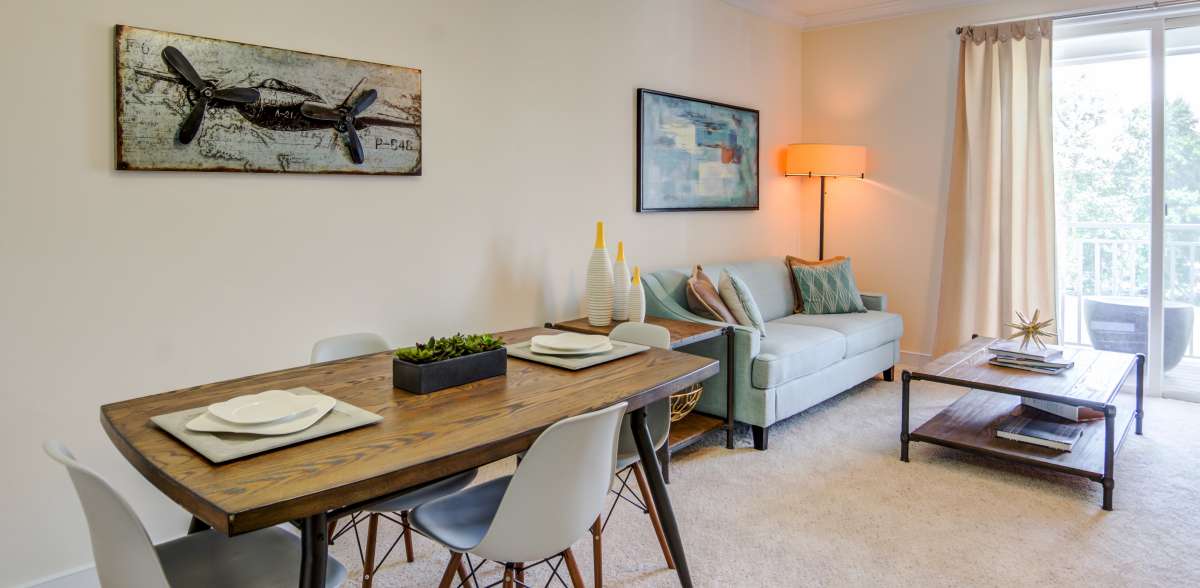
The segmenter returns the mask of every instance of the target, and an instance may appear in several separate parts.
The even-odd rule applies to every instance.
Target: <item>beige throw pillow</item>
[[[723,302],[719,293],[712,281],[703,271],[701,265],[696,265],[691,276],[687,282],[686,295],[689,307],[692,312],[702,317],[726,323],[737,324],[736,319]]]
[[[755,328],[761,336],[766,336],[765,323],[748,286],[737,276],[728,271],[722,271],[718,288],[722,299],[740,325]]]

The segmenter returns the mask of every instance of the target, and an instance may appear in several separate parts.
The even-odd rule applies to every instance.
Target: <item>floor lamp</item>
[[[824,260],[824,245],[826,177],[851,177],[865,179],[866,148],[862,146],[823,144],[790,144],[787,149],[785,176],[820,177],[820,204],[819,259]]]

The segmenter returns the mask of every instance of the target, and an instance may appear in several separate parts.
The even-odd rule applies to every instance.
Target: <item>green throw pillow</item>
[[[804,302],[803,307],[803,314],[825,314],[858,313],[867,311],[856,285],[849,257],[844,262],[819,266],[793,266],[793,275]]]
[[[736,275],[726,270],[722,271],[719,281],[718,288],[721,298],[740,325],[751,327],[757,329],[760,335],[765,337],[765,322],[748,286]]]

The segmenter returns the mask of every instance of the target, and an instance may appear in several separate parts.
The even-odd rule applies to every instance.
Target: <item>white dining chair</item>
[[[409,511],[420,504],[458,491],[468,486],[477,475],[477,470],[471,469],[407,491],[366,507],[362,511],[351,514],[348,521],[338,530],[336,520],[329,522],[328,535],[331,543],[351,531],[361,546],[362,538],[359,534],[359,524],[367,522],[365,550],[360,550],[363,571],[362,588],[372,588],[373,578],[400,541],[404,540],[406,561],[414,562],[412,527],[409,521]],[[310,357],[310,363],[321,363],[387,351],[391,349],[383,337],[374,333],[358,333],[331,337],[317,341],[313,346]],[[378,530],[381,519],[400,525],[402,531],[380,559],[376,561]]]
[[[501,477],[419,506],[413,510],[411,519],[414,527],[423,534],[445,545],[453,553],[440,583],[440,588],[449,588],[460,564],[466,558],[470,576],[478,584],[475,574],[486,561],[502,563],[504,568],[503,587],[525,586],[522,569],[518,577],[518,564],[525,562],[545,563],[551,568],[551,576],[566,584],[557,571],[565,562],[573,587],[583,588],[582,578],[570,546],[602,512],[614,471],[621,418],[627,408],[627,403],[621,403],[604,409],[558,421],[540,434],[512,475]],[[470,559],[470,554],[485,560],[475,564]],[[465,579],[458,586],[470,585]]]
[[[133,509],[101,476],[78,462],[70,451],[60,441],[46,441],[43,448],[50,457],[66,467],[83,508],[88,525],[96,568],[101,586],[108,588],[207,588],[217,586],[233,588],[293,588],[299,584],[301,557],[300,539],[295,535],[277,526],[233,537],[227,537],[213,529],[199,532],[157,545],[153,544]],[[335,559],[329,558],[326,570],[326,587],[339,587],[346,578],[346,568]]]
[[[331,337],[319,340],[313,345],[310,356],[310,364],[320,363],[381,352],[389,350],[389,345],[383,337],[375,333],[368,333],[364,332]]]
[[[615,476],[618,488],[612,492],[617,496],[602,521],[598,519],[592,526],[593,546],[594,585],[602,587],[602,534],[618,505],[623,502],[633,505],[649,516],[668,568],[674,569],[675,565],[640,462],[640,458],[632,433],[629,415],[622,419]],[[611,339],[665,349],[671,349],[671,338],[669,330],[659,325],[634,322],[626,322],[615,327],[610,334]],[[670,423],[670,399],[665,399],[646,406],[646,421],[655,452],[661,450],[669,439]],[[636,493],[630,485],[630,476],[635,479],[638,489]]]

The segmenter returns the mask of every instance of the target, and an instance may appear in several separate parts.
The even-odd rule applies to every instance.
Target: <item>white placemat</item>
[[[212,462],[220,463],[288,446],[378,422],[383,418],[379,415],[338,400],[333,409],[313,425],[301,431],[286,435],[268,436],[234,433],[211,433],[190,431],[185,427],[188,422],[207,410],[206,406],[156,416],[149,419],[156,425]],[[303,387],[290,389],[295,394],[320,394],[316,391]]]
[[[650,349],[648,346],[612,340],[612,349],[606,352],[587,355],[563,356],[535,353],[530,348],[531,342],[527,341],[506,346],[509,356],[523,359],[574,371],[597,365],[632,355]]]

